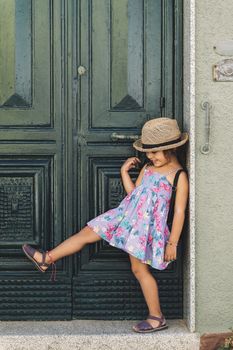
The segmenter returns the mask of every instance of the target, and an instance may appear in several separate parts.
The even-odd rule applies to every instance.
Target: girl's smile
[[[147,158],[151,161],[157,166],[163,166],[168,164],[168,161],[166,157],[165,156],[163,151],[157,151],[153,152],[146,152],[146,154]]]

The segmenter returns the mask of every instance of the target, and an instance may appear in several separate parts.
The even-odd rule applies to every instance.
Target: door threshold
[[[132,326],[138,321],[132,320],[115,321],[107,320],[82,320],[60,321],[0,321],[0,335],[1,341],[0,350],[19,350],[19,348],[23,350],[67,350],[78,350],[116,349],[121,350],[142,349],[142,338],[143,340],[143,348],[150,350],[162,350],[166,349],[189,350],[199,350],[200,344],[200,335],[189,331],[184,320],[179,319],[177,320],[167,320],[168,328],[157,332],[142,334],[132,331]]]

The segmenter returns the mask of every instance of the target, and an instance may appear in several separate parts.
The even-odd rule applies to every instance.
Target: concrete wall
[[[195,304],[195,330],[201,333],[208,332],[217,332],[228,331],[228,328],[233,326],[233,183],[232,179],[233,173],[233,82],[214,82],[212,75],[212,65],[225,58],[233,58],[228,56],[220,56],[214,52],[213,46],[220,40],[233,39],[233,0],[218,1],[210,0],[205,1],[201,0],[184,0],[184,8],[190,22],[195,17],[195,25],[188,34],[184,31],[184,58],[185,62],[184,87],[188,89],[185,93],[184,118],[188,129],[192,121],[195,132],[195,153],[191,154],[191,161],[195,166]],[[210,142],[212,149],[208,155],[204,155],[200,152],[200,148],[205,142],[205,113],[201,108],[201,101],[209,101],[212,106],[210,117],[211,121]],[[195,66],[195,81],[188,81],[192,70],[192,65]],[[190,10],[190,3],[196,5],[193,14]],[[195,43],[189,41],[195,31]],[[186,30],[191,23],[186,19]],[[192,93],[193,88],[195,89],[195,97]],[[195,104],[191,103],[194,98]],[[185,106],[187,102],[190,106]],[[193,114],[195,110],[195,120]],[[191,122],[187,120],[191,117]],[[195,53],[195,57],[191,56]]]

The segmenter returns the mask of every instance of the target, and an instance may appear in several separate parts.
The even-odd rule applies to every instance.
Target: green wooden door
[[[176,116],[182,129],[182,68],[181,31],[182,15],[181,0],[63,0],[59,1],[41,0],[0,0],[0,300],[0,320],[60,320],[81,318],[98,319],[130,319],[143,317],[147,311],[138,283],[131,272],[128,255],[102,241],[85,247],[81,252],[57,261],[57,283],[49,282],[50,274],[40,274],[22,253],[21,245],[26,242],[44,250],[50,249],[83,227],[89,219],[117,205],[125,195],[120,178],[120,167],[126,158],[135,154],[130,137],[139,134],[144,121],[157,116]],[[181,251],[180,260],[165,271],[152,270],[159,283],[162,308],[168,318],[182,318],[182,270]],[[136,178],[138,172],[134,171],[131,177]]]
[[[120,167],[126,158],[135,154],[130,137],[139,134],[142,125],[148,119],[161,116],[181,116],[180,104],[181,70],[180,61],[181,51],[178,55],[178,41],[181,37],[179,22],[181,10],[177,1],[145,0],[82,0],[72,9],[76,17],[76,30],[73,34],[76,39],[76,65],[81,73],[77,80],[77,122],[76,129],[77,151],[77,185],[75,189],[77,208],[77,229],[82,228],[88,220],[118,205],[125,195],[120,176]],[[74,258],[73,295],[73,318],[94,319],[125,319],[140,318],[146,315],[147,309],[138,283],[131,273],[128,254],[112,246],[102,240],[86,247]],[[182,318],[182,274],[180,262],[161,272],[152,269],[160,284],[162,307],[168,318]],[[132,171],[132,177],[136,177],[137,173]]]

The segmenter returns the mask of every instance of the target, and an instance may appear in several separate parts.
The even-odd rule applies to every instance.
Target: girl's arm
[[[123,185],[127,194],[131,192],[134,188],[140,185],[144,171],[144,169],[146,165],[142,168],[136,181],[134,185],[134,183],[131,179],[130,174],[129,176],[128,172],[130,169],[135,167],[137,162],[141,162],[140,161],[137,157],[130,157],[132,158],[128,158],[122,166],[121,169],[121,174]]]
[[[176,197],[174,209],[174,213],[172,226],[171,233],[169,238],[169,242],[178,242],[181,234],[184,222],[185,216],[185,212],[187,204],[189,188],[187,174],[184,172],[182,172],[179,177],[178,184],[177,183]]]
[[[185,217],[185,212],[187,204],[188,199],[189,187],[188,180],[187,176],[185,172],[182,172],[179,177],[176,191],[176,197],[174,209],[174,214],[173,218],[172,227],[169,239],[169,242],[174,242],[175,244],[168,244],[166,245],[165,256],[165,261],[168,261],[176,259],[176,243],[178,243],[183,226]]]

